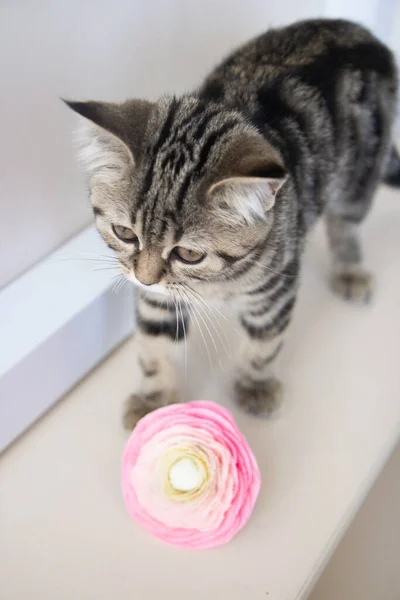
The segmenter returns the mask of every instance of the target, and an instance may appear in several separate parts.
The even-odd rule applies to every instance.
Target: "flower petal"
[[[228,542],[247,521],[250,516],[259,492],[261,481],[257,463],[245,439],[239,431],[230,413],[222,407],[211,402],[197,401],[186,404],[167,406],[150,413],[140,421],[129,439],[124,452],[122,468],[122,487],[128,512],[154,535],[168,543],[184,547],[205,548]],[[195,466],[201,484],[178,490],[171,485],[171,467],[178,463]]]

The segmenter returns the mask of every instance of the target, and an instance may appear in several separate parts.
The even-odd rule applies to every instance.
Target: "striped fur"
[[[127,409],[129,427],[151,408],[179,399],[170,360],[170,345],[188,335],[191,307],[217,298],[235,306],[244,338],[243,351],[237,359],[236,392],[239,405],[253,413],[268,414],[281,396],[281,384],[275,379],[273,366],[282,346],[282,338],[295,306],[301,255],[307,233],[324,211],[334,260],[332,286],[341,296],[363,302],[369,300],[371,278],[362,266],[358,231],[381,178],[395,185],[400,183],[400,162],[391,142],[397,91],[397,72],[391,52],[363,28],[346,21],[314,20],[270,31],[240,48],[217,67],[197,90],[181,97],[165,97],[155,103],[135,99],[119,105],[92,102],[68,104],[91,124],[84,146],[97,225],[106,242],[117,252],[123,274],[157,296],[141,294],[138,301],[139,349],[143,378]],[[112,224],[133,230],[135,243],[124,242],[113,233]],[[178,247],[201,259],[190,264],[179,259]]]

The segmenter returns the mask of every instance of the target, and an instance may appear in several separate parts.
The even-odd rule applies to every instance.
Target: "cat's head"
[[[170,291],[177,286],[202,281],[220,281],[232,278],[244,260],[264,242],[271,226],[274,205],[277,193],[285,179],[285,172],[279,156],[258,132],[240,114],[213,103],[205,103],[195,97],[187,96],[179,99],[168,97],[155,103],[139,100],[131,100],[121,104],[90,102],[66,102],[70,107],[84,118],[81,154],[89,175],[90,196],[98,229],[105,241],[117,254],[122,272],[131,280],[158,291]]]

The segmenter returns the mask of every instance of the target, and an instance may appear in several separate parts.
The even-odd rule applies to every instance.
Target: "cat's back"
[[[397,75],[393,54],[367,30],[356,24],[341,20],[312,20],[269,31],[243,46],[233,53],[212,72],[200,90],[200,96],[240,111],[268,140],[281,155],[292,182],[297,200],[304,209],[305,220],[309,225],[321,211],[332,190],[343,195],[355,186],[354,180],[368,175],[368,165],[373,163],[377,148],[387,146],[396,103]]]
[[[202,95],[216,101],[226,101],[232,104],[246,104],[259,89],[273,81],[289,78],[297,78],[312,85],[324,85],[324,81],[331,80],[341,71],[345,69],[363,71],[374,70],[389,77],[395,77],[395,68],[392,53],[367,30],[358,24],[343,20],[319,19],[299,22],[287,27],[270,30],[237,49],[212,72],[205,82],[201,90]]]

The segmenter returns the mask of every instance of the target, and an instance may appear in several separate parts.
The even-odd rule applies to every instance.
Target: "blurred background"
[[[0,181],[0,288],[4,288],[22,274],[92,222],[82,175],[77,167],[72,142],[72,132],[76,125],[75,118],[60,101],[58,97],[115,101],[135,96],[153,99],[164,93],[188,91],[197,85],[214,64],[234,47],[271,26],[284,25],[299,19],[323,16],[348,18],[367,25],[400,56],[400,2],[396,0],[203,0],[117,0],[112,2],[101,0],[37,0],[3,0],[0,4],[0,104],[1,108]],[[399,562],[400,504],[400,452],[398,451],[377,482],[372,493],[345,537],[312,595],[313,600],[373,598],[384,600],[379,591],[382,582],[393,576],[394,561]],[[394,579],[391,600],[400,598],[400,592]]]

